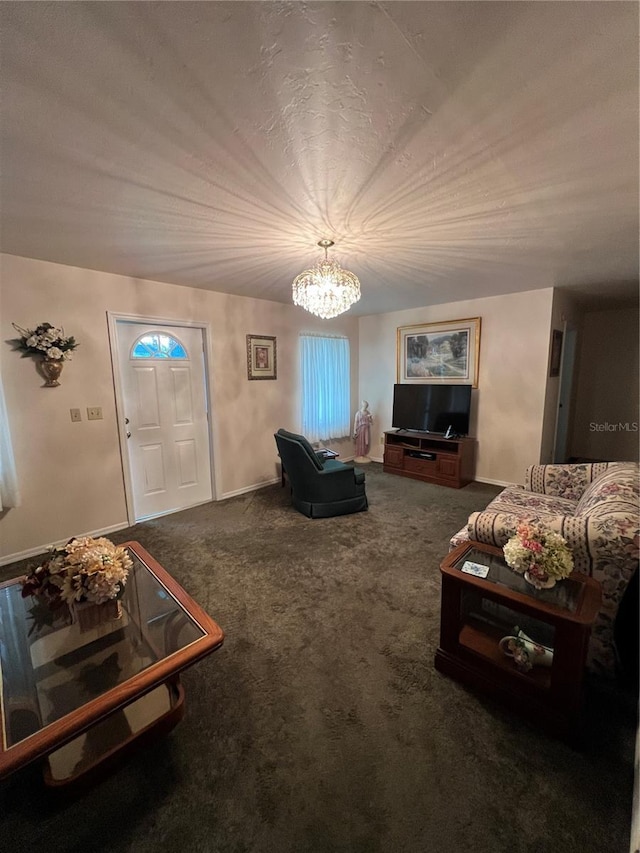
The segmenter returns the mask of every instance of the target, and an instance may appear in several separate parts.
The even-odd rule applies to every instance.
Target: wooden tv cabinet
[[[405,430],[385,432],[384,458],[383,471],[454,488],[460,488],[473,481],[475,470],[475,459],[476,439],[467,437],[452,439]]]

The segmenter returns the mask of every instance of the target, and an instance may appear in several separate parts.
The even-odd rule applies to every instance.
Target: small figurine
[[[360,410],[355,414],[353,437],[355,441],[355,446],[356,456],[355,461],[361,464],[370,462],[368,455],[370,444],[371,425],[373,421],[373,417],[369,410],[369,405],[367,401],[363,399]]]

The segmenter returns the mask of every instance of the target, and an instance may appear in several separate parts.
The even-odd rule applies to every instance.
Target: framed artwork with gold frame
[[[249,380],[270,379],[277,379],[277,361],[276,336],[266,336],[246,335],[247,347],[247,368]]]
[[[401,384],[414,383],[470,384],[476,389],[478,384],[481,318],[475,317],[460,320],[419,324],[397,328],[397,382]]]

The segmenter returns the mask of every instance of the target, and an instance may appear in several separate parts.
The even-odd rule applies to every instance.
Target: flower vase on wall
[[[49,359],[45,358],[40,362],[42,371],[46,379],[44,387],[55,387],[60,385],[59,378],[63,368],[63,359]]]

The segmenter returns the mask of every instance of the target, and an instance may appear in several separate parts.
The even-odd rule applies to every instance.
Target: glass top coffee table
[[[22,598],[20,577],[0,585],[0,779],[35,759],[48,757],[44,780],[55,786],[77,780],[153,734],[171,729],[184,714],[184,694],[178,678],[179,672],[219,648],[225,638],[222,630],[138,542],[125,543],[133,562],[122,598],[120,616],[85,630],[72,621],[66,606],[54,611],[34,597]]]

